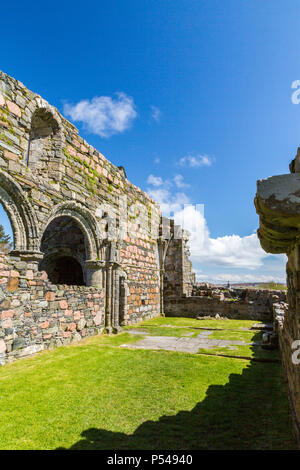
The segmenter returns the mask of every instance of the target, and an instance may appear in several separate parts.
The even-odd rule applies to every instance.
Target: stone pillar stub
[[[106,264],[102,261],[94,260],[88,260],[85,262],[86,274],[86,284],[89,286],[97,287],[102,288],[103,286],[103,270]]]
[[[21,261],[34,262],[39,262],[43,259],[44,255],[42,252],[33,250],[14,250],[10,251],[9,256],[16,257],[20,257]]]

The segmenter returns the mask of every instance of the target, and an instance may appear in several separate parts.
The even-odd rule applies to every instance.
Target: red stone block
[[[13,277],[19,277],[20,275],[18,271],[12,270],[10,272],[10,276]]]
[[[64,313],[64,316],[71,316],[73,314],[73,310],[66,309]]]
[[[47,291],[45,295],[45,300],[48,301],[54,301],[55,297],[55,292]]]
[[[0,277],[3,276],[8,277],[10,275],[10,271],[5,271],[7,270],[3,271],[0,271]]]
[[[1,339],[0,342],[0,353],[4,353],[6,350],[6,345],[3,339]]]
[[[18,116],[19,117],[21,117],[21,111],[19,107],[19,106],[12,102],[8,100],[6,100],[6,104],[10,112]]]
[[[68,308],[68,304],[66,300],[60,300],[59,303],[59,305],[61,309],[66,309]]]
[[[6,310],[2,311],[1,315],[1,319],[10,318],[8,317],[13,317],[14,315],[14,310],[10,309],[11,310]]]

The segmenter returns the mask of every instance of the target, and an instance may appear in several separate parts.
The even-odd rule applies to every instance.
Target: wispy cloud
[[[159,122],[161,117],[161,112],[159,108],[153,105],[151,105],[151,115],[152,119],[156,121],[157,122]]]
[[[147,189],[150,196],[160,204],[163,215],[174,218],[175,222],[191,233],[189,243],[191,254],[191,259],[195,268],[201,268],[201,274],[200,279],[217,282],[235,281],[236,282],[280,281],[284,280],[284,255],[270,255],[263,250],[255,233],[245,236],[240,236],[236,234],[232,234],[216,238],[212,238],[205,218],[203,205],[192,205],[190,199],[186,193],[174,190],[174,186],[171,181],[160,178],[161,185]],[[206,268],[209,272],[216,271],[215,275],[205,273]],[[276,261],[275,266],[271,258]],[[231,272],[226,273],[227,269]]]
[[[205,166],[211,166],[214,160],[213,157],[204,154],[204,155],[199,154],[195,156],[191,155],[187,155],[183,157],[178,161],[178,165],[183,167],[198,168]]]
[[[168,188],[168,189],[175,185],[177,189],[178,188],[181,189],[190,187],[190,184],[185,183],[184,180],[183,176],[181,174],[177,174],[171,179],[165,179],[165,180],[160,176],[156,176],[152,174],[150,174],[147,179],[147,183],[152,186],[158,187],[160,186],[164,186],[164,188]]]
[[[115,98],[107,96],[94,97],[90,100],[83,100],[75,104],[70,104],[66,103],[64,106],[64,113],[74,121],[82,122],[88,132],[107,138],[114,134],[121,133],[127,130],[131,125],[137,114],[134,103],[133,98],[121,92],[117,93]]]
[[[157,202],[159,203],[162,211],[167,217],[176,212],[180,210],[183,204],[187,204],[190,202],[188,195],[181,191],[174,190],[175,188],[182,189],[191,186],[183,182],[183,176],[179,174],[175,175],[172,179],[164,179],[161,177],[150,174],[146,182],[151,186],[147,188],[148,194]]]
[[[175,184],[178,188],[186,188],[190,187],[190,185],[184,182],[183,177],[181,174],[176,174],[173,179]]]
[[[147,181],[149,185],[147,189],[148,194],[159,203],[164,216],[174,218],[175,222],[190,232],[189,244],[193,265],[197,272],[199,280],[220,283],[229,282],[267,282],[273,280],[277,282],[284,281],[285,255],[270,255],[261,248],[256,232],[242,237],[237,234],[231,234],[215,238],[211,237],[207,222],[204,216],[204,206],[191,204],[190,198],[182,189],[189,186],[185,183],[181,174],[177,174],[173,177],[166,179],[160,176],[150,175]]]
[[[235,268],[247,268],[247,270],[254,270],[263,266],[263,259],[271,256],[263,250],[255,233],[242,237],[235,234],[214,238],[211,237],[203,211],[197,210],[197,206],[189,205],[176,212],[174,216],[175,222],[181,225],[191,233],[190,240],[190,245],[192,261],[201,265],[226,267]]]
[[[153,186],[158,187],[162,185],[163,185],[163,179],[161,177],[150,174],[148,177],[147,182],[149,184]]]
[[[190,201],[188,196],[183,192],[176,192],[172,194],[170,190],[164,185],[164,187],[154,188],[148,188],[147,192],[155,201],[159,203],[162,213],[166,216],[170,216],[174,213],[179,212],[183,204],[188,204]]]
[[[179,211],[183,204],[189,203],[189,198],[186,194],[182,192],[178,192],[172,193],[171,190],[174,186],[175,181],[170,179],[164,179],[159,176],[155,176],[151,174],[146,181],[150,185],[147,189],[148,194],[159,204],[163,213],[167,216],[174,212]]]
[[[160,163],[160,158],[159,157],[155,157],[154,161],[154,165],[155,163],[156,165]]]

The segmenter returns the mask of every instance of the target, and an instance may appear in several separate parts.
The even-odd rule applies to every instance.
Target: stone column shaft
[[[106,319],[105,323],[106,325],[106,329],[110,334],[112,331],[112,282],[112,264],[109,264],[107,268],[106,275]]]

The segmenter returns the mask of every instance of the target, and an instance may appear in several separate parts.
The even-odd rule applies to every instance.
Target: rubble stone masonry
[[[286,295],[284,291],[278,291],[263,289],[258,289],[230,288],[230,289],[210,287],[204,289],[194,284],[193,290],[190,296],[183,295],[178,297],[173,295],[165,297],[165,311],[168,316],[181,316],[194,318],[207,316],[209,317],[218,315],[222,317],[233,319],[243,319],[270,322],[273,320],[273,304],[286,301]]]
[[[14,237],[14,248],[9,254],[1,256],[0,283],[1,287],[0,312],[0,347],[1,361],[25,355],[38,350],[79,340],[83,336],[95,334],[104,329],[109,332],[119,330],[120,326],[159,315],[161,310],[159,271],[160,267],[157,252],[157,238],[161,218],[159,206],[148,195],[128,181],[124,169],[114,165],[78,135],[77,129],[46,101],[26,88],[22,83],[0,72],[0,200],[10,219]]]
[[[286,266],[287,282],[287,304],[278,304],[274,309],[283,365],[287,379],[288,388],[297,436],[300,444],[300,361],[295,360],[295,350],[293,346],[295,342],[300,340],[300,252],[299,248],[300,230],[300,148],[298,148],[297,154],[290,164],[290,173],[271,177],[257,182],[257,192],[255,200],[255,206],[260,218],[260,223],[258,234],[262,246],[268,253],[286,253],[288,258]]]

